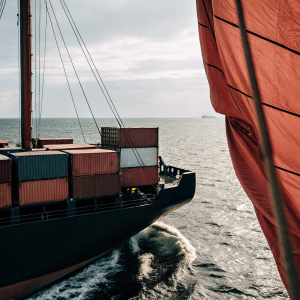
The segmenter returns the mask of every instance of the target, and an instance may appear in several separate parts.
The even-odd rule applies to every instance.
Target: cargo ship
[[[101,127],[101,143],[92,144],[74,144],[72,138],[33,138],[31,126],[32,99],[31,86],[31,13],[29,0],[20,0],[19,5],[21,64],[21,132],[22,144],[20,148],[8,148],[8,143],[0,140],[0,239],[1,243],[0,268],[0,299],[21,299],[101,258],[121,243],[169,213],[189,202],[193,198],[195,191],[195,173],[184,169],[166,165],[159,155],[159,128],[147,128]]]

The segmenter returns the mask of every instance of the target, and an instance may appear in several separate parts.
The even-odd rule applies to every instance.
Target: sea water
[[[123,119],[125,126],[159,127],[159,152],[165,163],[195,171],[197,178],[197,188],[195,197],[191,202],[123,243],[107,256],[70,277],[43,290],[28,298],[41,300],[52,299],[228,299],[289,299],[281,281],[271,252],[256,219],[253,207],[237,180],[231,163],[225,136],[225,121],[223,117],[214,119]],[[95,143],[100,141],[99,133],[92,119],[81,119],[81,125],[85,135],[83,138],[77,119],[46,119],[41,122],[38,132],[33,131],[35,136],[46,137],[73,137],[76,143]],[[8,141],[13,148],[19,141],[19,121],[15,119],[0,119],[1,139]],[[98,126],[117,126],[116,120],[108,119],[97,119]]]

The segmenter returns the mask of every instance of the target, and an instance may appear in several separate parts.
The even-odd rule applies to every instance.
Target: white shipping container
[[[158,148],[156,147],[149,147],[145,148],[123,148],[121,149],[120,162],[120,167],[123,168],[131,168],[144,166],[148,167],[150,166],[154,166],[158,165]],[[143,162],[142,164],[139,162]],[[138,151],[138,156],[137,154]]]

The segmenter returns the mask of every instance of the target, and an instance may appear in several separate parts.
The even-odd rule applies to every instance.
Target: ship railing
[[[181,177],[183,173],[189,172],[191,171],[180,168],[174,166],[166,165],[161,156],[159,156],[159,175],[162,181],[167,184],[170,183],[174,184],[175,183],[179,183]]]
[[[5,226],[13,224],[23,223],[55,219],[63,217],[79,215],[92,213],[105,211],[114,210],[122,208],[130,208],[144,206],[149,205],[155,202],[155,197],[152,196],[141,199],[124,200],[118,202],[97,204],[86,206],[62,209],[58,210],[52,210],[40,212],[25,214],[19,213],[21,214],[17,216],[13,215],[5,217],[0,218],[0,226]]]

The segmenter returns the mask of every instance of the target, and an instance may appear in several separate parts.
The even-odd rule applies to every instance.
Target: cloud
[[[10,117],[15,114],[11,112],[12,108],[18,107],[19,99],[18,101],[19,95],[19,94],[18,90],[9,90],[11,91],[0,92],[0,117]]]
[[[86,0],[83,6],[81,1],[65,0],[69,7],[78,28],[110,93],[118,104],[120,114],[129,117],[147,115],[152,109],[155,116],[197,116],[197,110],[202,110],[210,107],[208,87],[201,56],[198,35],[195,1],[169,0],[155,0],[151,1],[141,0],[98,1]],[[72,107],[68,110],[66,105],[72,104],[60,59],[50,24],[48,19],[44,104],[43,117],[74,116]],[[7,5],[0,28],[0,37],[2,42],[0,46],[0,93],[7,93],[18,88],[18,58],[16,22],[16,4]],[[99,100],[103,99],[81,51],[64,14],[59,1],[52,2],[74,64],[92,107],[101,111],[95,115],[103,117],[113,115],[107,110],[99,106]],[[57,37],[76,104],[82,116],[90,116],[85,104],[85,100],[77,83],[77,79],[61,39],[58,34]],[[43,7],[42,27],[40,44],[42,54],[44,47],[45,12]],[[33,44],[32,51],[35,52],[35,30],[33,17]],[[164,109],[164,113],[159,113],[154,104]],[[33,77],[33,91],[35,97],[35,77]],[[128,108],[129,104],[135,105],[133,109]],[[43,58],[39,64],[43,66]],[[35,73],[35,63],[32,69]],[[124,99],[129,102],[124,105]],[[199,116],[205,113],[199,111]],[[55,25],[56,35],[58,31]],[[7,55],[12,54],[13,58]]]
[[[89,45],[89,50],[98,69],[103,76],[107,81],[122,80],[154,79],[161,78],[176,78],[197,77],[204,73],[197,37],[196,29],[185,29],[172,38],[162,40],[151,38],[139,38],[135,36],[123,36],[120,38],[102,42],[97,41]],[[56,84],[65,82],[65,76],[55,48],[48,51],[46,63],[47,69],[47,82],[51,84]],[[72,56],[73,62],[79,75],[81,80],[85,82],[94,80],[93,75],[81,50],[79,47],[72,46],[68,49]],[[77,80],[74,71],[66,51],[62,47],[61,52],[64,58],[65,65],[70,81],[75,83]]]

